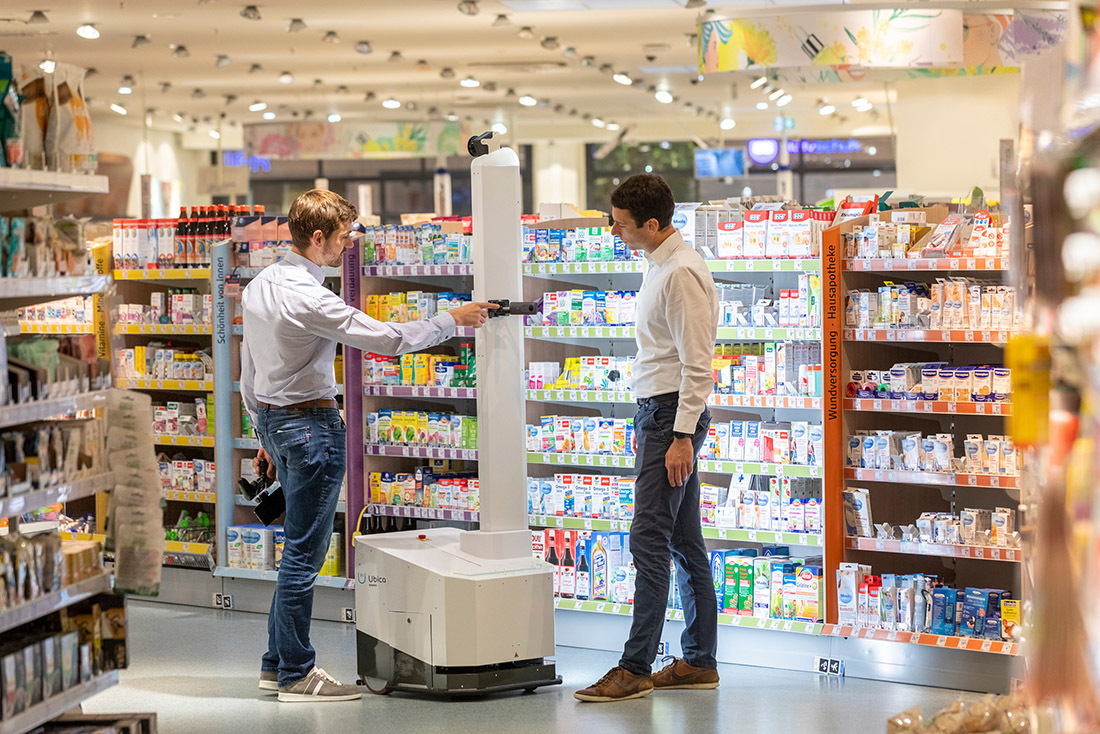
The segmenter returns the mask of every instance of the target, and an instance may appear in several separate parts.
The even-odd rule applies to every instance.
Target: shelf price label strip
[[[864,628],[847,625],[824,624],[821,633],[826,636],[852,638],[905,643],[935,647],[1015,656],[1019,650],[1016,642],[976,637],[952,636],[918,632],[891,631],[880,629]]]
[[[821,478],[823,468],[816,466],[790,465],[724,461],[698,460],[699,472],[723,474],[745,474],[783,477],[782,476],[814,478]],[[599,454],[582,454],[547,452],[527,452],[527,463],[617,468],[634,468],[634,456]]]
[[[936,486],[981,487],[1005,489],[1018,489],[1018,477],[1014,476],[994,474],[975,474],[920,472],[858,468],[848,468],[844,470],[844,478],[862,481],[869,481],[895,483],[903,483]]]
[[[900,413],[915,413],[949,415],[965,415],[1008,416],[1012,414],[1012,404],[1008,402],[958,402],[890,399],[886,398],[846,398],[844,406],[846,410]]]
[[[887,259],[879,258],[857,259],[847,259],[843,261],[845,270],[856,272],[926,271],[998,271],[1007,269],[1007,260],[994,257],[962,257],[958,258],[903,258]]]
[[[363,448],[366,455],[379,456],[418,458],[428,458],[476,461],[478,453],[476,449],[458,449],[446,447],[414,446],[399,446],[368,444]]]
[[[1021,562],[1021,554],[1018,549],[993,546],[952,545],[939,543],[929,543],[911,542],[859,537],[847,537],[846,547],[856,550],[942,557],[1013,562]]]
[[[444,520],[464,522],[479,522],[481,514],[477,511],[422,507],[405,505],[394,505],[374,503],[369,505],[371,513],[378,516],[400,517],[404,518],[430,520]]]

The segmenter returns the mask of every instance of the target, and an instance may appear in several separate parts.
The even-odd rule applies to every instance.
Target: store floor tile
[[[918,703],[930,714],[961,695],[953,691],[855,679],[824,678],[816,674],[727,665],[720,666],[722,685],[717,691],[669,691],[614,705],[584,704],[573,699],[573,692],[592,683],[618,661],[615,654],[565,647],[558,648],[557,663],[565,685],[542,689],[534,695],[510,694],[471,700],[443,701],[400,694],[383,697],[365,694],[362,701],[320,704],[278,704],[274,695],[257,691],[259,660],[266,643],[266,616],[241,612],[225,612],[130,600],[129,609],[131,667],[121,673],[121,683],[85,703],[89,713],[156,711],[160,734],[287,732],[472,732],[480,734],[558,732],[706,732],[830,734],[882,733],[887,717]],[[355,637],[352,625],[315,621],[312,636],[321,667],[346,683],[355,681]],[[977,695],[962,694],[968,702]]]

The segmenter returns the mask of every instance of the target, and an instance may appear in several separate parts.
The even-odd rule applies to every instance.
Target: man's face
[[[612,216],[613,222],[612,233],[620,237],[624,243],[632,250],[642,249],[644,244],[648,241],[649,234],[646,227],[639,227],[628,210],[612,207]]]
[[[353,222],[342,223],[324,242],[321,254],[324,264],[329,267],[340,267],[343,262],[344,251],[351,248],[354,243],[351,233]]]

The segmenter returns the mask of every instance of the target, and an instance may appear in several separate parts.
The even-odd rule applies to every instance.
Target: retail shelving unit
[[[181,268],[114,269],[112,274],[123,303],[149,305],[152,292],[162,292],[167,302],[173,288],[188,288],[207,296],[212,293],[212,267],[188,267]],[[212,340],[212,323],[112,323],[111,331],[115,349],[155,343],[198,348],[210,347]],[[215,373],[212,379],[194,380],[127,378],[119,377],[114,384],[120,388],[153,393],[154,402],[195,400],[198,394],[213,393],[219,376]],[[216,456],[215,426],[210,420],[205,436],[156,434],[155,442],[162,452],[173,458],[215,460],[215,472],[225,470]],[[196,491],[165,491],[165,525],[175,525],[184,509],[193,517],[199,512],[212,513],[217,521],[215,493]],[[213,543],[185,543],[169,541],[164,556],[164,565],[177,568],[211,570],[214,564]],[[164,576],[162,588],[166,599],[174,599],[178,586],[191,584],[193,574],[170,574]]]
[[[843,233],[867,222],[859,219],[825,231],[826,262],[836,285],[826,306],[836,317],[825,325],[839,341],[829,368],[838,373],[833,387],[843,408],[838,419],[827,421],[827,451],[833,459],[826,484],[827,525],[826,538],[839,541],[839,552],[830,553],[826,582],[835,588],[835,572],[841,560],[872,565],[872,574],[924,572],[946,577],[958,590],[968,586],[1010,589],[1020,599],[1022,550],[1014,547],[909,542],[891,538],[846,537],[841,515],[845,487],[867,488],[874,521],[895,526],[913,524],[922,512],[954,512],[971,507],[1017,506],[1019,478],[1005,474],[911,471],[844,466],[847,436],[858,430],[888,429],[917,431],[924,434],[952,433],[959,448],[967,434],[1005,434],[1004,418],[1012,414],[1012,402],[960,402],[844,397],[849,370],[884,370],[899,362],[942,361],[952,365],[1003,364],[1002,346],[1013,336],[1009,330],[918,330],[843,328],[842,317],[846,292],[858,289],[873,289],[897,278],[927,283],[955,274],[999,282],[1009,263],[999,258],[883,259],[839,259]],[[838,624],[835,606],[820,633],[833,642],[829,656],[844,658],[848,674],[976,690],[1007,691],[1013,678],[1023,677],[1016,642],[981,638],[864,628]],[[929,223],[938,222],[947,212],[928,209]],[[891,649],[905,644],[904,653]]]
[[[0,168],[0,213],[14,212],[107,191],[107,177]],[[0,305],[4,310],[73,296],[95,295],[97,309],[101,308],[103,296],[111,289],[110,275],[90,275],[78,277],[31,278],[0,278]],[[58,485],[0,498],[0,515],[9,519],[9,527],[18,527],[18,516],[44,507],[89,497],[114,486],[114,475],[101,469],[99,474],[72,477]],[[0,634],[113,589],[111,574],[105,572],[0,612]],[[95,391],[55,397],[40,401],[0,406],[0,428],[12,428],[48,419],[56,420],[79,419],[106,405],[106,391]],[[0,723],[0,734],[21,734],[32,730],[81,704],[84,700],[117,683],[118,671],[110,671],[52,697]],[[91,334],[91,329],[63,327],[52,330],[47,325],[40,324],[19,331],[26,334]]]

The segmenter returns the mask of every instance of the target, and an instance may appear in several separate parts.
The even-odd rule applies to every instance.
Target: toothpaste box
[[[713,585],[719,610],[725,610],[726,570],[726,559],[728,551],[724,550],[710,551],[710,563]]]

